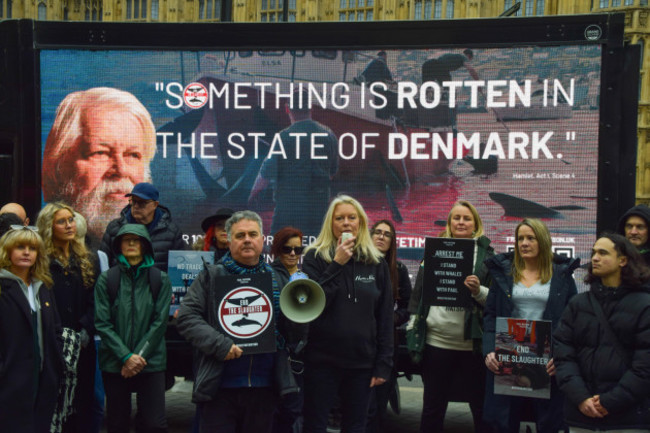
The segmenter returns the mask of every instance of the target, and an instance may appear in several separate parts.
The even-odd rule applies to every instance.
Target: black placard
[[[465,278],[473,273],[473,264],[475,244],[474,239],[437,238],[426,238],[425,243],[424,275],[423,286],[423,301],[425,305],[461,307],[471,306],[471,295],[469,290],[464,284]]]
[[[230,337],[246,354],[268,353],[276,351],[273,303],[272,274],[268,273],[220,276],[215,284],[220,298],[217,314],[218,322],[222,332]]]

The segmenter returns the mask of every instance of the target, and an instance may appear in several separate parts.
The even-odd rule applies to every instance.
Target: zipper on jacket
[[[252,387],[252,383],[251,378],[252,370],[253,358],[251,355],[250,357],[249,369],[248,374],[248,387]]]
[[[134,348],[135,319],[135,280],[132,270],[129,270],[129,274],[131,281],[131,298],[132,302],[131,309],[131,322],[132,322],[131,326],[130,347],[132,351]]]

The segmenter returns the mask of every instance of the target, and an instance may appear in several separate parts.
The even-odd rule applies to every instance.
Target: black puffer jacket
[[[569,425],[590,429],[616,430],[621,429],[647,429],[650,424],[650,293],[643,288],[607,288],[598,284],[591,287],[590,293],[580,294],[571,300],[554,335],[554,358],[557,370],[558,384],[566,396],[565,417]],[[600,395],[601,404],[610,413],[603,418],[587,418],[578,409],[580,402],[595,395]],[[620,355],[615,348],[613,341],[604,330],[590,303],[589,296],[595,296],[601,306],[608,321],[626,355]]]
[[[168,265],[168,252],[171,250],[186,250],[186,245],[182,238],[182,234],[179,227],[172,221],[171,214],[168,208],[159,204],[157,210],[162,212],[160,218],[155,218],[156,223],[154,227],[147,226],[154,253],[154,266],[167,273]],[[117,264],[117,260],[112,248],[113,242],[119,231],[125,224],[132,223],[136,223],[131,215],[130,208],[130,204],[122,210],[119,218],[113,220],[108,224],[100,245],[99,250],[104,251],[107,255],[109,259],[109,265],[113,266]]]

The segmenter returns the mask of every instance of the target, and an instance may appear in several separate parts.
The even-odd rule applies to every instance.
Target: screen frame
[[[13,144],[13,171],[10,199],[24,204],[30,215],[36,215],[41,206],[40,177],[41,133],[39,52],[46,49],[110,50],[164,50],[327,49],[451,48],[468,46],[480,48],[498,47],[599,44],[603,47],[599,125],[599,162],[597,232],[616,227],[618,216],[634,204],[636,180],[636,109],[639,88],[629,83],[638,82],[639,49],[624,46],[624,13],[545,17],[521,17],[427,21],[283,23],[151,23],[63,22],[20,20],[10,20],[0,23],[0,30],[5,48],[5,76],[7,84],[4,100],[0,100],[0,110],[8,115],[0,123],[0,141]],[[587,40],[587,28],[600,29],[601,37]]]

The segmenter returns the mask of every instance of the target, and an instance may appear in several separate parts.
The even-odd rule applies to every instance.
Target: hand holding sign
[[[243,352],[243,350],[236,345],[234,343],[228,353],[224,359],[226,361],[238,358],[242,356]]]

